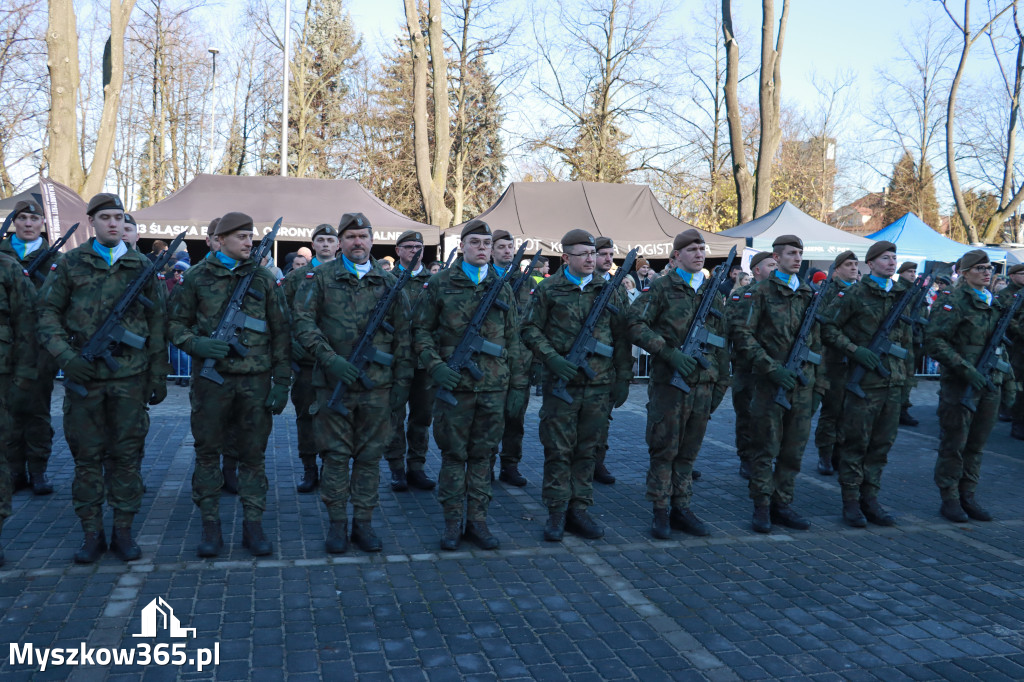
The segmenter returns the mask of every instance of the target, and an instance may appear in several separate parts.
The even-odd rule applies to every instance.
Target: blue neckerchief
[[[463,271],[474,284],[479,284],[485,279],[488,271],[488,266],[486,263],[480,266],[474,266],[468,263],[463,260],[461,266]]]
[[[122,256],[128,251],[127,247],[123,241],[118,243],[115,247],[104,247],[99,241],[94,239],[92,249],[102,257],[107,264],[111,266]]]
[[[884,278],[869,274],[869,277],[883,289],[887,292],[891,290],[893,285],[893,281],[889,278]]]
[[[785,274],[780,270],[776,270],[774,273],[779,280],[788,286],[791,290],[796,291],[800,285],[799,277],[795,274]]]
[[[311,264],[314,268],[320,265],[321,263],[315,255],[311,260]]]
[[[585,277],[578,277],[572,274],[568,268],[564,268],[563,271],[566,278],[572,283],[577,286],[582,290],[587,284],[591,282],[593,278],[593,274],[588,275]]]
[[[234,270],[240,263],[240,261],[231,258],[224,255],[222,251],[217,251],[214,255],[215,258],[223,264],[230,270]]]
[[[851,286],[855,283],[853,282],[848,282],[845,280],[839,279],[839,283],[840,282],[845,286]]]
[[[368,260],[363,264],[356,264],[349,259],[342,253],[342,259],[344,267],[350,272],[355,275],[360,279],[372,269],[372,263]]]
[[[674,269],[678,276],[695,291],[703,284],[704,278],[704,272],[690,273],[678,267]]]
[[[421,263],[413,273],[412,271],[411,275],[414,276],[418,274],[424,269]],[[407,269],[400,263],[396,263],[396,270],[400,271],[404,271]]]
[[[38,249],[42,243],[42,237],[38,237],[34,240],[30,242],[26,242],[20,239],[16,235],[12,235],[10,239],[13,248],[20,259],[24,259],[29,254]]]
[[[606,281],[610,281],[611,277],[611,276],[610,272],[604,272],[602,276]]]
[[[978,299],[984,302],[988,305],[991,305],[993,298],[993,294],[986,289],[977,290],[979,289],[972,289],[978,298]]]
[[[496,272],[499,277],[504,277],[508,271],[508,269],[501,266],[494,262],[493,266]]]

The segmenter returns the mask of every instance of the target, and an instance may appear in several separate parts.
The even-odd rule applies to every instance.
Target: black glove
[[[567,383],[573,379],[579,371],[577,366],[563,357],[557,354],[553,354],[544,360],[544,364],[555,377]]]
[[[68,361],[62,369],[66,378],[77,384],[83,384],[96,378],[96,369],[93,364],[81,357],[77,355]]]
[[[192,354],[200,358],[209,359],[222,359],[226,357],[230,351],[230,345],[224,341],[207,337],[195,337],[193,341],[193,349]]]
[[[352,385],[359,377],[360,373],[357,367],[345,358],[339,355],[336,355],[327,362],[326,369],[327,373],[337,381],[339,381],[346,385]]]
[[[771,381],[785,390],[792,390],[797,384],[797,375],[793,372],[781,365],[771,371],[768,376]]]
[[[289,394],[289,386],[281,384],[273,383],[265,401],[265,406],[272,414],[277,415],[281,414],[286,406]]]
[[[450,391],[455,389],[459,384],[461,377],[460,373],[455,371],[446,364],[443,363],[431,370],[431,378],[436,385]]]

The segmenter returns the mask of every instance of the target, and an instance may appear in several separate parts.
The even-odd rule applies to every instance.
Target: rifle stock
[[[830,268],[826,279],[819,289],[814,293],[802,319],[800,328],[788,355],[784,366],[796,375],[799,383],[806,387],[810,381],[803,371],[802,367],[804,363],[809,362],[815,365],[820,365],[822,359],[820,355],[811,351],[807,342],[814,324],[822,320],[817,310],[824,296],[834,284],[833,277],[834,266]],[[788,410],[793,406],[786,397],[786,389],[780,386],[776,392],[774,402]]]

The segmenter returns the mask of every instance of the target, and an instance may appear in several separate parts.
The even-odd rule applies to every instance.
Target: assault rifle
[[[705,323],[709,314],[722,318],[721,312],[713,308],[713,304],[721,286],[727,276],[736,254],[736,247],[733,245],[724,264],[716,267],[713,276],[707,284],[703,296],[683,342],[679,349],[683,353],[692,357],[705,369],[711,366],[706,357],[708,345],[725,349],[726,339],[708,331]],[[691,389],[679,372],[675,370],[669,384],[688,394]]]
[[[901,360],[906,359],[908,351],[890,340],[889,335],[896,325],[902,321],[911,324],[915,321],[908,315],[904,314],[905,310],[909,309],[919,293],[927,291],[930,285],[930,277],[926,275],[920,275],[911,287],[907,289],[890,309],[876,333],[866,347],[878,356],[880,361],[875,370],[881,377],[888,377],[891,373],[880,360],[888,355]],[[863,365],[857,364],[850,373],[846,386],[847,390],[862,398],[867,397],[860,385],[868,370]]]
[[[28,275],[36,277],[45,282],[46,275],[38,271],[42,264],[49,258],[59,252],[59,251],[78,227],[79,223],[75,222],[68,230],[65,234],[46,250],[39,253],[29,264],[25,269]]]
[[[991,391],[998,390],[991,378],[994,371],[1010,373],[1012,368],[1001,356],[1001,346],[1008,328],[1011,322],[1024,301],[1024,296],[1018,293],[1014,295],[1013,301],[1003,312],[998,320],[995,328],[974,368],[986,378],[987,388]],[[973,399],[974,387],[967,385],[960,403],[973,413],[977,411],[977,402]]]
[[[477,353],[485,353],[494,357],[502,357],[503,347],[485,339],[479,334],[485,320],[492,307],[497,307],[503,311],[509,311],[509,306],[500,300],[499,296],[508,279],[509,273],[502,277],[497,277],[481,298],[471,320],[458,344],[446,363],[448,367],[459,373],[464,367],[476,381],[483,377],[483,373],[472,357]],[[438,388],[435,397],[452,406],[458,405],[458,401],[448,389]],[[520,247],[519,258],[525,248],[525,243]]]
[[[175,249],[183,242],[186,232],[182,231],[174,240],[169,248],[145,267],[140,275],[130,283],[102,324],[83,346],[78,355],[90,363],[102,359],[111,371],[117,371],[120,365],[114,357],[122,344],[138,349],[144,349],[147,339],[125,329],[120,323],[133,303],[137,300],[147,308],[153,308],[153,302],[142,293],[144,288],[150,281],[167,263]],[[64,383],[65,389],[73,392],[82,397],[86,397],[88,393],[84,386],[65,378]]]
[[[635,248],[628,253],[624,262],[615,275],[598,293],[579,332],[565,358],[591,379],[597,377],[596,373],[590,366],[588,360],[589,355],[596,354],[606,357],[612,357],[614,348],[598,341],[594,335],[594,330],[605,308],[619,315],[619,309],[611,303],[611,299],[620,284],[633,266],[639,250]],[[552,390],[552,395],[569,404],[573,404],[573,399],[566,389],[567,381],[560,379],[555,384]]]
[[[377,302],[370,315],[367,325],[348,359],[359,371],[359,380],[366,389],[372,389],[376,384],[366,375],[365,368],[372,362],[390,367],[394,359],[392,355],[380,350],[373,345],[373,340],[379,328],[383,328],[390,333],[394,333],[394,328],[386,319],[389,311],[419,263],[422,250],[416,253],[409,267],[402,269],[402,273],[397,282]],[[348,387],[344,382],[338,381],[327,404],[329,408],[342,415],[347,415],[349,411],[342,402]]]
[[[245,314],[242,309],[247,295],[261,301],[264,297],[262,293],[251,290],[253,280],[264,258],[270,254],[274,241],[284,218],[278,218],[270,234],[263,238],[255,252],[251,256],[257,266],[238,281],[216,327],[210,337],[219,340],[227,342],[237,355],[244,358],[248,353],[248,349],[241,342],[240,338],[243,330],[248,329],[261,333],[267,331],[267,321],[254,318]],[[214,367],[216,360],[212,358],[206,358],[198,375],[219,384],[224,384],[224,379]],[[169,248],[167,252],[174,252]]]
[[[805,311],[799,330],[787,357],[784,367],[795,374],[800,384],[806,387],[809,383],[809,378],[803,373],[802,366],[806,361],[816,365],[820,365],[822,359],[820,355],[811,351],[808,345],[808,339],[814,324],[824,319],[818,314],[818,308],[824,296],[834,284],[832,277],[834,267],[830,267],[827,277],[820,287],[813,295]],[[786,389],[779,387],[773,401],[788,410],[792,407],[785,395]]]
[[[458,247],[456,245],[450,252],[442,269],[448,269],[453,262],[458,251]]]
[[[535,268],[542,254],[542,250],[538,250],[532,258],[526,270],[522,272],[515,282],[511,285],[513,297],[517,304],[517,311],[521,317],[524,311],[518,306],[519,294],[524,284],[530,279]],[[514,267],[518,267],[518,262],[513,260]],[[524,250],[525,244],[521,246],[521,250]]]

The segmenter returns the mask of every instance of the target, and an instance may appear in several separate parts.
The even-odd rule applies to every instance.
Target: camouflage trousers
[[[609,399],[607,418],[603,421],[601,430],[599,434],[594,457],[595,467],[600,466],[604,466],[608,447],[608,438],[610,429],[610,425],[613,419],[612,411],[613,407],[611,400]]]
[[[523,396],[523,407],[518,413],[504,412],[504,429],[500,441],[501,467],[517,467],[521,461],[523,452],[523,440],[525,432],[525,416],[530,394],[530,387],[526,387],[519,389],[509,389],[509,391],[519,391]],[[490,466],[493,471],[499,450],[497,445],[493,448]]]
[[[397,469],[402,468],[412,471],[424,471],[429,440],[435,391],[428,373],[421,369],[415,369],[409,391],[408,410],[408,423],[406,427],[406,411],[405,406],[391,414],[391,435],[384,453],[390,468]]]
[[[710,414],[714,385],[707,383],[692,384],[690,393],[685,393],[670,385],[651,383],[648,394],[646,438],[650,461],[647,476],[646,499],[659,509],[671,507],[682,509],[689,507],[692,493],[692,470],[703,440]]]
[[[871,499],[878,497],[883,469],[887,463],[887,456],[897,436],[903,389],[902,385],[863,389],[866,397],[862,398],[847,391],[842,419],[842,441],[838,447],[839,459],[838,477],[841,488],[843,500]]]
[[[314,459],[314,464],[317,451],[314,435],[313,418],[309,411],[316,397],[316,391],[312,384],[312,376],[313,366],[304,364],[299,364],[299,371],[295,373],[295,379],[291,389],[291,400],[296,412],[296,421],[298,453],[301,460]]]
[[[219,504],[223,482],[220,454],[229,452],[238,460],[238,494],[242,504],[245,520],[260,521],[265,510],[268,483],[265,471],[265,453],[272,426],[272,416],[264,405],[271,386],[270,372],[255,374],[225,374],[222,386],[200,377],[191,384],[191,428],[195,443],[196,463],[192,479],[192,499],[200,511],[203,520],[219,520]]]
[[[794,498],[795,479],[800,470],[801,461],[810,433],[813,385],[801,386],[785,393],[792,407],[788,410],[773,401],[778,387],[766,378],[758,377],[756,381],[750,411],[758,417],[753,424],[755,449],[751,462],[751,475],[749,483],[749,494],[755,505],[765,505],[771,501],[784,505],[790,504]]]
[[[735,413],[735,439],[737,454],[741,462],[749,462],[755,447],[753,436],[753,416],[750,409],[755,379],[754,375],[748,371],[735,371],[732,378],[732,400]]]
[[[977,411],[973,413],[960,403],[966,387],[963,383],[943,377],[940,386],[938,413],[940,429],[940,441],[934,473],[934,479],[943,499],[958,499],[962,493],[972,493],[976,490],[980,477],[983,449],[997,420],[1001,392],[986,390],[975,392]]]
[[[326,405],[334,388],[319,390],[315,418],[317,446],[323,461],[323,470],[320,485],[321,500],[327,509],[329,520],[338,522],[347,520],[347,504],[351,500],[354,519],[370,520],[374,510],[378,505],[379,465],[390,430],[390,388],[377,388],[367,391],[346,391],[342,403],[350,412],[344,416]]]
[[[543,401],[540,411],[539,437],[544,449],[542,496],[545,504],[550,511],[564,511],[568,508],[585,510],[593,505],[593,478],[596,450],[601,431],[606,426],[610,407],[610,385],[567,386],[566,390],[574,401],[570,405],[551,394],[553,384],[546,382],[544,386]]]
[[[842,363],[829,363],[826,367],[826,376],[828,383],[828,389],[822,397],[819,417],[814,436],[816,448],[820,451],[839,450],[843,431],[844,407],[848,392],[845,386],[847,380],[849,365]]]
[[[471,392],[457,391],[452,393],[458,402],[455,407],[439,400],[434,403],[434,439],[441,451],[442,463],[438,481],[438,500],[442,507],[445,519],[461,519],[466,504],[466,518],[470,520],[485,520],[491,498],[491,454],[502,434],[506,391]]]
[[[7,457],[0,457],[0,528],[5,520],[12,512],[12,483]],[[0,375],[0,434],[10,433],[11,421],[9,410],[9,392],[11,384],[11,378],[10,374]]]
[[[917,369],[917,359],[923,351],[919,346],[913,345],[908,351],[907,356],[904,360],[906,375],[905,382],[901,389],[901,408],[906,409],[912,406],[910,398],[912,389],[916,387],[918,383],[916,375]]]
[[[87,383],[83,386],[88,392],[85,398],[67,390],[63,405],[63,428],[75,465],[72,493],[73,506],[85,532],[102,531],[103,496],[114,509],[114,526],[128,526],[141,507],[143,484],[139,469],[140,457],[148,430],[147,385],[144,374],[132,377]]]
[[[54,433],[51,423],[51,400],[57,369],[48,352],[42,351],[37,364],[39,378],[31,383],[31,387],[26,391],[18,391],[20,402],[11,405],[11,427],[7,434],[7,458],[11,471],[16,474],[26,472],[37,474],[46,472],[52,449],[52,441]]]

